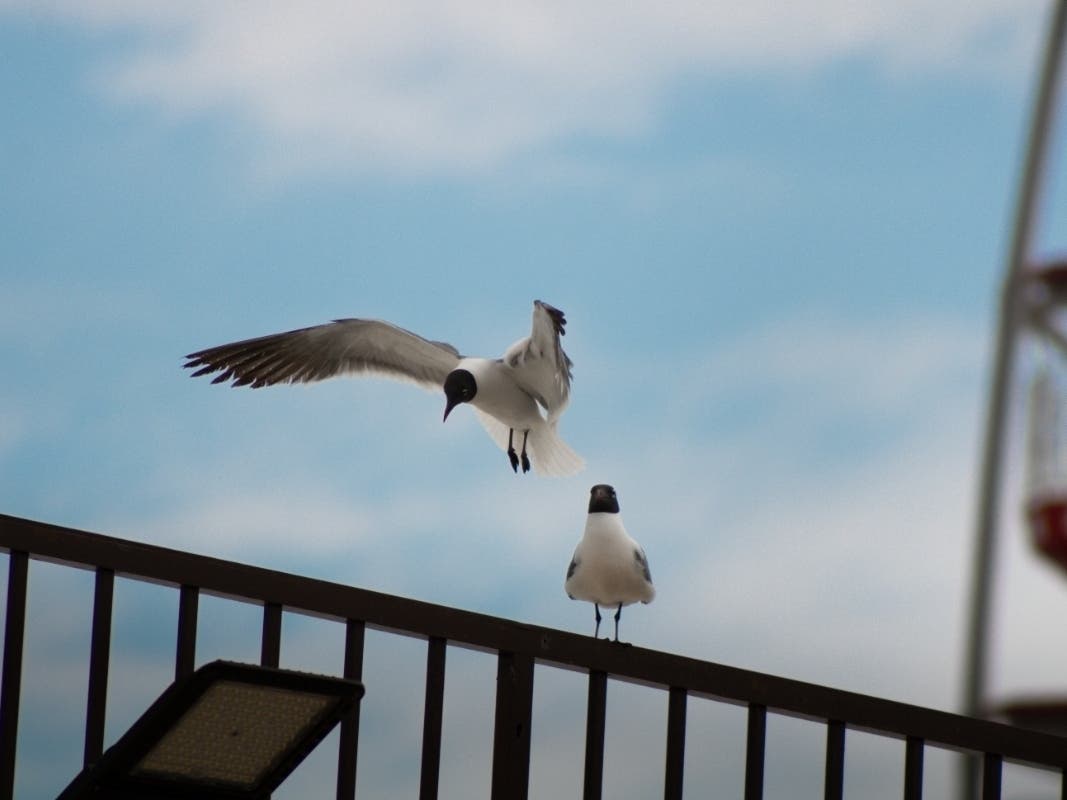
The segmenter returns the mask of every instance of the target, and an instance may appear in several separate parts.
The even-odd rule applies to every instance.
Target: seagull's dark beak
[[[459,399],[448,398],[446,406],[443,417],[443,422],[446,421],[450,413],[455,406],[459,404]]]

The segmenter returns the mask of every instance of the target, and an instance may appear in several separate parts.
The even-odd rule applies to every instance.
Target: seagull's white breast
[[[643,552],[638,544],[627,533],[617,513],[589,513],[584,534],[574,553],[574,571],[565,583],[565,590],[571,597],[608,606],[638,602],[649,602],[656,596],[652,582],[646,579],[646,569]]]
[[[502,422],[512,429],[524,430],[536,427],[544,422],[533,397],[515,382],[513,372],[500,361],[478,358],[464,358],[456,367],[468,370],[474,376],[477,387],[477,391],[471,404]]]

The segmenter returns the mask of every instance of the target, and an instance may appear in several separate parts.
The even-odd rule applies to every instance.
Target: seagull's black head
[[[615,513],[619,513],[619,505],[615,491],[612,486],[604,484],[592,486],[589,507],[589,513],[600,512]]]
[[[450,412],[457,404],[469,402],[474,398],[477,392],[477,385],[472,373],[464,369],[455,369],[447,376],[443,386],[447,401],[443,419],[447,420]]]

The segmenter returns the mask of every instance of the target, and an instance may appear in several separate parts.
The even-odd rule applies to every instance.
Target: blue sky
[[[562,574],[582,526],[589,485],[614,483],[629,530],[645,545],[660,594],[654,604],[624,613],[623,637],[648,646],[948,709],[956,707],[977,452],[992,322],[1046,5],[1035,0],[877,4],[810,0],[785,10],[772,3],[583,4],[431,4],[29,3],[1,0],[0,285],[0,511],[584,632],[593,614],[562,594]],[[181,356],[206,346],[350,316],[385,318],[473,354],[495,355],[526,332],[535,297],[565,309],[576,382],[561,432],[589,463],[582,475],[559,480],[516,477],[469,412],[439,423],[444,398],[376,379],[240,392],[187,378]],[[1059,661],[1031,619],[1064,601],[1061,575],[1032,558],[1017,522],[1018,448],[1012,455],[994,677],[998,693],[1060,686]],[[136,618],[117,647],[117,670],[149,700],[167,668],[150,660],[153,620]],[[77,626],[51,611],[31,650],[42,675],[73,670],[58,655]],[[1062,252],[1063,180],[1053,181],[1038,243],[1041,253]],[[48,795],[48,770],[27,758],[19,773],[27,796]],[[282,654],[313,651],[318,634],[298,629]],[[29,678],[30,708],[50,708],[44,677]],[[618,782],[643,796],[640,779],[612,754]],[[85,593],[44,571],[33,587]],[[542,728],[569,735],[566,716],[547,716]],[[549,738],[535,745],[546,759],[567,747]],[[203,639],[205,654],[237,630]],[[534,764],[535,788],[556,779]],[[627,732],[614,753],[641,747]]]

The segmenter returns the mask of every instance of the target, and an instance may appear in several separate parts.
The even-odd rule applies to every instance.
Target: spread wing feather
[[[249,386],[256,388],[281,383],[313,382],[344,374],[378,374],[397,379],[411,381],[426,388],[438,389],[460,360],[459,352],[449,344],[429,340],[395,325],[380,320],[342,319],[330,323],[241,341],[201,350],[188,355],[184,368],[195,369],[193,377],[217,373],[212,383],[232,382],[233,386]]]
[[[568,403],[569,399],[573,363],[562,348],[560,336],[565,335],[566,320],[563,312],[538,299],[534,304],[531,332],[529,336],[513,344],[504,354],[503,361],[514,370],[516,382],[534,397],[545,409],[551,419],[558,418]]]

